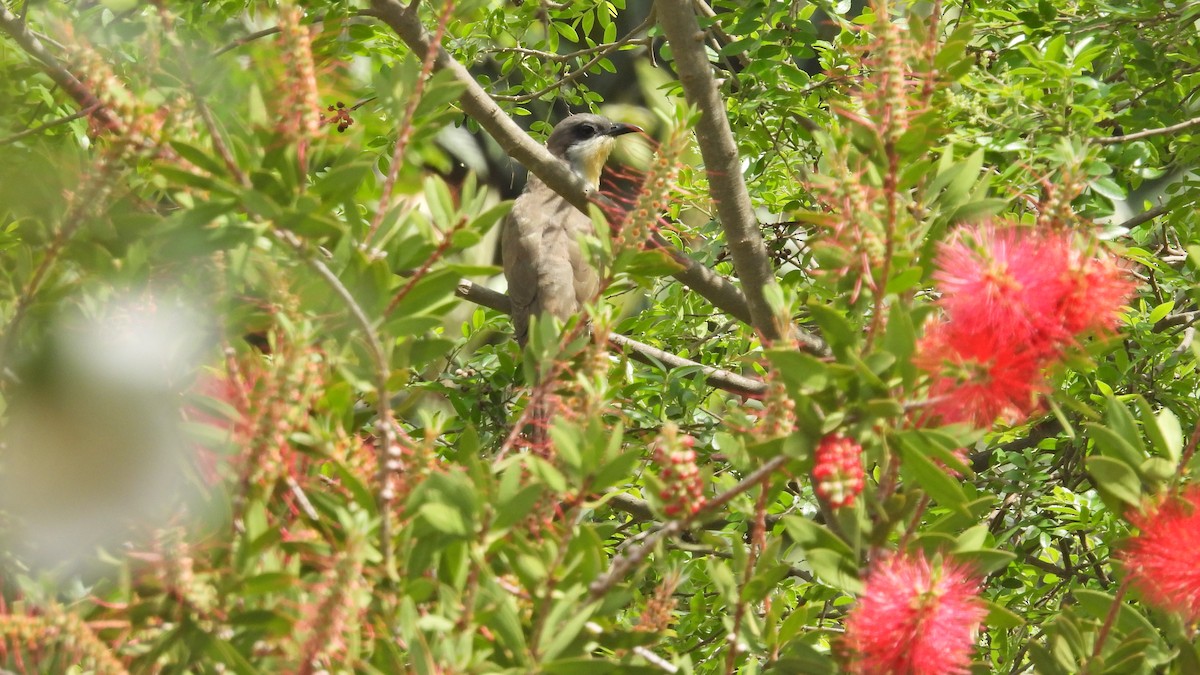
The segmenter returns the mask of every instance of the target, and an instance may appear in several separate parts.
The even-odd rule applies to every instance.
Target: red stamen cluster
[[[917,364],[931,374],[930,417],[945,423],[966,422],[985,429],[999,417],[1014,423],[1025,418],[1037,408],[1039,396],[1046,388],[1043,372],[1086,334],[1110,334],[1120,322],[1120,311],[1134,287],[1112,256],[1081,246],[1074,235],[1066,229],[1031,229],[1008,224],[985,224],[962,228],[939,250],[936,280],[944,315],[929,326],[919,348]]]
[[[829,434],[822,439],[815,452],[812,474],[817,495],[828,502],[830,506],[836,509],[844,506],[852,506],[858,494],[862,492],[864,485],[864,473],[862,459],[862,447],[852,439],[836,434]]]
[[[1173,495],[1162,502],[1148,507],[1141,512],[1129,516],[1130,522],[1141,531],[1123,546],[1122,557],[1131,582],[1146,603],[1159,609],[1180,615],[1191,625],[1200,619],[1200,562],[1195,553],[1200,544],[1200,487],[1192,486],[1181,494]]]
[[[847,617],[842,647],[848,654],[848,672],[858,675],[947,675],[968,673],[978,629],[988,611],[980,598],[981,578],[969,568],[950,560],[935,564],[919,554],[914,556],[898,555],[876,564],[865,580],[865,590]]]
[[[658,474],[664,484],[659,496],[664,505],[664,513],[669,517],[689,517],[699,512],[706,502],[703,492],[704,482],[696,463],[696,454],[692,448],[694,444],[694,438],[689,435],[676,435],[674,428],[667,428],[656,444],[654,452],[654,461],[661,467]]]

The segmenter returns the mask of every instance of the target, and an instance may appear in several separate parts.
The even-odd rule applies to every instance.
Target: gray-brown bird
[[[522,347],[527,340],[530,316],[551,315],[563,321],[578,313],[584,304],[596,295],[599,285],[599,275],[586,259],[579,243],[579,236],[596,234],[591,220],[531,173],[524,191],[518,198],[502,226],[501,250],[511,303],[515,338]],[[635,126],[614,122],[602,116],[587,113],[569,116],[557,124],[547,140],[547,147],[551,154],[562,160],[594,190],[598,189],[601,172],[618,136],[643,130]]]

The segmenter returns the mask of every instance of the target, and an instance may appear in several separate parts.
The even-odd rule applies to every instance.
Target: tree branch
[[[1125,135],[1105,137],[1099,137],[1091,140],[1100,145],[1108,145],[1137,140],[1154,136],[1174,133],[1188,129],[1192,127],[1200,125],[1200,117],[1196,117],[1177,124],[1160,128],[1149,129]]]
[[[41,63],[44,71],[84,109],[90,109],[94,118],[107,129],[118,131],[124,128],[124,124],[77,78],[60,63],[57,58],[48,52],[37,37],[32,34],[22,20],[0,3],[0,28],[6,33],[20,46],[22,50]]]
[[[1149,221],[1157,217],[1168,213],[1170,209],[1167,204],[1160,204],[1160,205],[1145,211],[1128,219],[1117,226],[1118,229],[1130,229]]]
[[[624,552],[614,558],[608,572],[594,580],[589,586],[589,594],[592,599],[598,599],[642,562],[645,558],[663,539],[683,531],[692,524],[705,522],[707,517],[722,507],[738,495],[765,481],[788,461],[790,457],[781,454],[772,458],[749,474],[728,490],[709,501],[695,514],[687,518],[668,521],[652,531],[647,531],[643,540],[630,550]]]
[[[677,368],[694,367],[703,372],[707,385],[744,396],[761,396],[766,390],[766,383],[731,372],[702,364],[677,356],[625,336],[614,333],[609,335],[609,342],[627,353],[634,360],[669,371]],[[508,296],[464,279],[459,282],[456,291],[458,296],[475,303],[507,314],[512,312]]]
[[[700,111],[696,134],[716,208],[748,304],[753,326],[768,340],[777,340],[785,333],[766,299],[765,288],[776,281],[742,174],[738,152],[725,111],[724,102],[712,72],[692,0],[658,0],[656,4],[660,25],[669,42],[686,100]]]
[[[0,140],[0,146],[7,145],[29,136],[39,133],[48,129],[63,125],[75,120],[89,115],[100,108],[100,104],[98,103],[90,107],[84,108],[66,116],[47,122],[36,127],[32,127],[4,138]]]
[[[422,59],[431,48],[437,50],[434,65],[435,70],[449,72],[465,89],[458,101],[462,109],[496,140],[505,153],[524,166],[575,207],[587,214],[591,196],[585,182],[545,148],[531,138],[491,99],[466,68],[441,47],[432,45],[428,35],[415,11],[411,11],[396,0],[372,0],[372,9],[363,12],[384,22]],[[676,249],[668,247],[670,254],[684,269],[672,275],[721,310],[744,321],[753,315],[747,310],[746,299],[734,284]]]

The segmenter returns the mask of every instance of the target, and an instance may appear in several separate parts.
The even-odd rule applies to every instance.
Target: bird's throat
[[[568,160],[572,170],[582,178],[587,184],[589,189],[594,191],[598,189],[603,168],[615,143],[613,137],[601,136],[573,146],[568,151]]]

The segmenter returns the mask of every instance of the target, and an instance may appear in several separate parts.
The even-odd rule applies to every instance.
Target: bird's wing
[[[569,239],[568,248],[570,263],[573,273],[573,289],[576,301],[573,313],[577,313],[585,303],[594,300],[599,290],[599,275],[590,258],[586,256],[579,242],[581,237],[595,235],[595,226],[589,217],[571,206],[571,212],[566,220]]]
[[[517,199],[504,224],[501,243],[505,274],[513,307],[514,331],[519,342],[524,343],[529,317],[545,312],[564,320],[579,312],[581,305],[595,295],[599,284],[598,275],[584,255],[578,239],[581,234],[594,232],[591,220],[543,184],[534,184]]]
[[[530,206],[537,211],[534,219],[540,226],[535,260],[538,311],[548,313],[564,321],[579,311],[579,304],[575,291],[576,263],[582,258],[577,239],[577,233],[580,226],[579,220],[587,218],[545,185],[538,185],[528,194]]]
[[[501,238],[501,255],[511,303],[514,334],[519,344],[524,344],[530,315],[541,311],[537,306],[538,290],[537,282],[538,276],[536,263],[539,253],[541,234],[536,211],[527,198],[527,194],[522,194],[517,200],[502,225]]]

